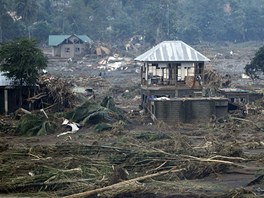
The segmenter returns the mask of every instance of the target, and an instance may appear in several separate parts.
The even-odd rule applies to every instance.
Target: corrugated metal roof
[[[4,77],[3,72],[0,72],[0,86],[5,86],[12,85],[12,81],[5,76]]]
[[[73,34],[75,35],[49,35],[48,45],[51,46],[56,46],[60,44],[66,39],[70,38],[71,36],[75,36],[82,40],[83,42],[87,42],[92,43],[92,40],[86,35],[77,35]]]
[[[136,61],[153,62],[175,62],[175,61],[185,62],[202,61],[200,62],[210,61],[210,59],[209,59],[202,54],[191,47],[182,41],[163,41],[161,43],[149,50],[135,58]]]

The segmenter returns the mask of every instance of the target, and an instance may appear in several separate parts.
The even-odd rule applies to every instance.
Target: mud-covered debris
[[[20,118],[18,125],[16,130],[18,135],[34,136],[38,136],[50,134],[54,133],[58,127],[56,120],[56,118],[52,117],[51,118],[47,118],[43,113],[39,112],[36,112],[32,114],[26,114]]]
[[[57,109],[70,108],[72,108],[76,102],[76,98],[72,91],[73,86],[71,82],[70,83],[68,79],[64,79],[59,77],[55,77],[47,74],[48,75],[43,75],[39,80],[40,88],[40,92],[41,92],[43,97],[41,98],[43,102],[42,103],[44,107],[53,105],[57,106]]]
[[[66,118],[75,122],[79,123],[84,126],[87,125],[91,125],[101,123],[113,123],[120,120],[125,120],[125,116],[123,111],[115,106],[112,98],[107,98],[106,100],[105,98],[101,104],[99,104],[93,101],[86,101],[85,103],[66,114]]]
[[[11,122],[10,121],[10,120],[12,121],[11,119],[7,118],[3,119],[0,118],[0,134],[2,133],[9,134],[13,134],[15,132],[16,128],[15,124]]]
[[[103,131],[112,129],[114,127],[110,124],[106,123],[101,123],[97,124],[94,128],[96,132],[102,132]]]
[[[70,122],[69,120],[65,119],[62,124],[64,126],[66,126],[70,128],[71,129],[65,132],[63,132],[57,135],[57,137],[62,136],[67,134],[71,134],[76,133],[79,129],[80,125],[79,124],[74,122]]]
[[[222,76],[220,74],[213,70],[209,69],[208,69],[204,71],[204,76],[202,82],[203,89],[208,91],[211,92],[207,94],[211,95],[209,94],[215,94],[216,91],[220,88],[224,87],[228,87],[231,83],[231,76],[227,74],[228,75]]]

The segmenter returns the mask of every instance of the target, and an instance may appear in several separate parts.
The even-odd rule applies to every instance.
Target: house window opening
[[[65,48],[65,52],[68,53],[70,52],[70,48]]]
[[[79,43],[79,40],[76,38],[74,38],[73,41],[73,43]]]
[[[246,101],[245,98],[240,98],[240,101],[243,103]]]
[[[197,74],[200,75],[202,74],[203,70],[203,63],[198,63],[197,68]]]
[[[75,47],[75,52],[79,53],[80,52],[80,48],[78,46],[76,49]]]
[[[151,105],[151,110],[152,114],[155,114],[155,110],[154,105]]]

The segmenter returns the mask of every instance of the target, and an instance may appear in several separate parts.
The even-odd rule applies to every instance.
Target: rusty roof
[[[136,61],[149,62],[202,62],[211,61],[208,58],[188,45],[182,41],[164,41],[162,42],[151,49],[142,54],[135,58]]]

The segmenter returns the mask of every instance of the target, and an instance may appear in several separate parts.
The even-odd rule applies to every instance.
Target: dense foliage
[[[253,79],[259,78],[259,76],[261,73],[264,74],[264,46],[260,48],[259,48],[257,52],[256,52],[254,57],[253,58],[250,63],[245,66],[245,70],[246,74],[250,76]]]
[[[264,0],[255,0],[250,2],[243,0],[156,0],[48,0],[0,0],[0,42],[23,36],[34,37],[43,43],[47,43],[48,34],[86,34],[94,40],[107,42],[128,41],[133,35],[142,35],[148,43],[156,43],[162,40],[179,39],[189,42],[210,41],[224,41],[241,42],[251,40],[263,40],[264,36],[264,31],[262,22],[264,17]]]
[[[47,67],[47,59],[44,55],[42,51],[37,47],[37,42],[34,40],[20,39],[9,42],[5,44],[0,47],[0,71],[3,71],[5,75],[9,78],[14,80],[14,82],[21,86],[25,83],[29,85],[32,85],[36,83],[39,75],[39,70],[43,69]]]

